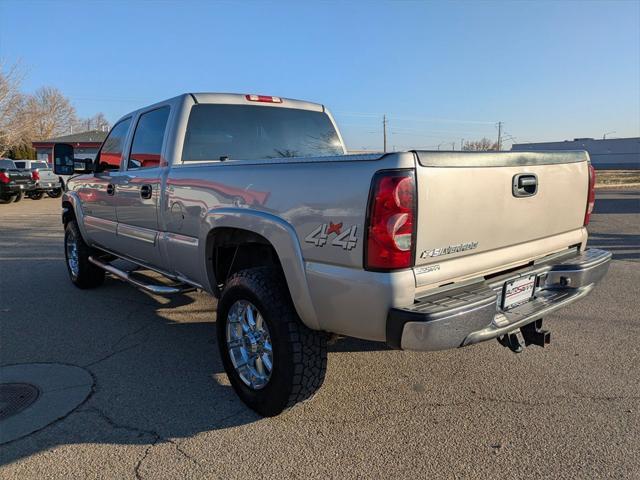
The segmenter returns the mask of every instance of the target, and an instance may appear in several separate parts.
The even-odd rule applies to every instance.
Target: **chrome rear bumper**
[[[582,252],[573,251],[562,255],[555,255],[534,265],[497,277],[468,284],[464,286],[440,289],[425,297],[417,299],[411,307],[390,309],[387,320],[387,342],[390,346],[407,350],[428,351],[460,347],[499,337],[515,330],[583,297],[604,277],[610,265],[611,253],[603,250],[589,249]],[[530,274],[538,275],[534,298],[528,302],[507,310],[500,309],[503,284],[507,281]]]

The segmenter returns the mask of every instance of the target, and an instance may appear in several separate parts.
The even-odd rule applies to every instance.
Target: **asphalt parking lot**
[[[63,258],[59,200],[47,199],[0,206],[0,365],[53,362],[84,367],[94,377],[93,393],[80,407],[38,432],[0,446],[0,476],[4,479],[49,478],[257,478],[261,477],[402,478],[640,478],[640,190],[599,191],[590,244],[612,250],[615,258],[607,278],[588,298],[544,320],[552,335],[552,344],[544,349],[532,346],[517,356],[494,341],[455,351],[420,354],[388,350],[382,345],[345,339],[331,346],[326,384],[314,400],[276,418],[262,419],[243,406],[229,387],[219,359],[215,337],[215,299],[196,292],[169,298],[153,297],[115,279],[107,279],[103,288],[80,292],[68,280]]]

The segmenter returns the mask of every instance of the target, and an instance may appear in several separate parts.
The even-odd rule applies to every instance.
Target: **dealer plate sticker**
[[[536,280],[536,275],[531,275],[505,282],[503,291],[502,302],[502,308],[507,309],[519,305],[528,301],[532,298],[534,292]]]

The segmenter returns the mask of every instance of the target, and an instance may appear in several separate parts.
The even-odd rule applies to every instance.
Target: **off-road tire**
[[[217,314],[217,334],[219,350],[225,370],[232,386],[242,401],[255,411],[264,416],[274,416],[299,403],[312,398],[324,381],[327,366],[326,333],[307,328],[299,318],[290,297],[283,274],[277,269],[269,267],[259,267],[238,272],[229,278],[219,300]],[[243,382],[233,365],[227,348],[226,333],[227,318],[230,307],[238,300],[248,300],[258,309],[269,329],[273,350],[273,368],[268,383],[262,388],[258,390],[251,388]]]
[[[89,256],[98,254],[97,252],[86,244],[83,239],[75,220],[71,220],[67,224],[65,228],[64,247],[66,264],[69,276],[73,284],[79,288],[84,289],[94,288],[104,283],[105,271],[91,263],[89,260]],[[67,244],[72,241],[75,241],[77,246],[78,266],[77,273],[73,272],[70,266]]]
[[[30,199],[35,200],[39,200],[43,198],[44,194],[44,192],[42,191],[37,191],[39,192],[34,192],[28,195]]]
[[[14,197],[13,201],[16,203],[22,200],[24,195],[22,192],[20,192]]]

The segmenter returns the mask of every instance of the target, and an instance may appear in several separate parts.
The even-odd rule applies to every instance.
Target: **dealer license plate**
[[[535,289],[536,275],[531,275],[505,282],[503,290],[502,301],[502,309],[508,309],[526,302],[532,298]]]

